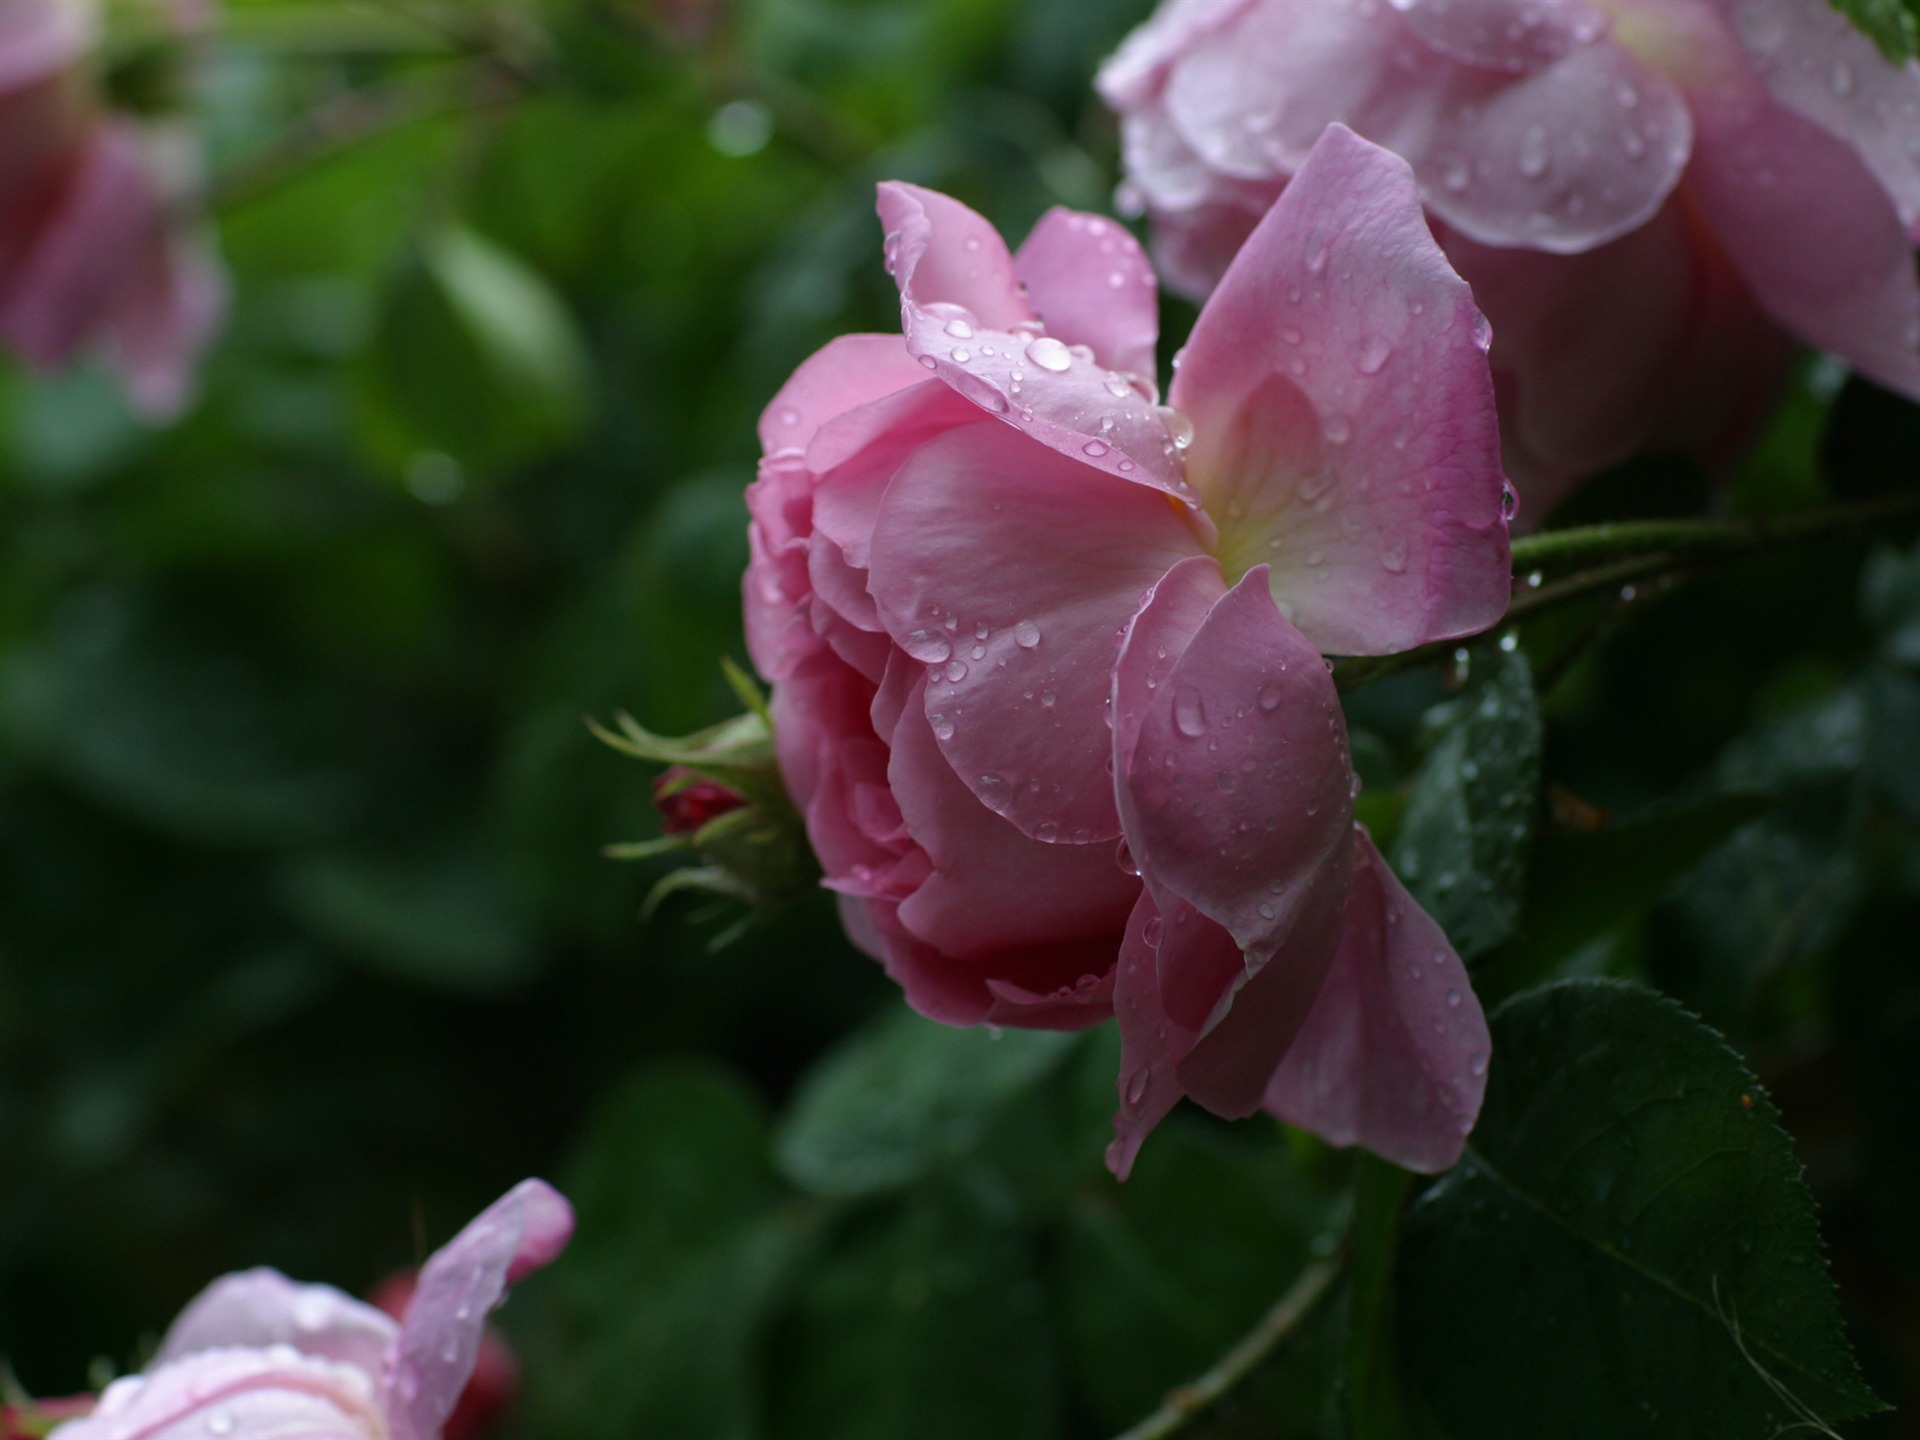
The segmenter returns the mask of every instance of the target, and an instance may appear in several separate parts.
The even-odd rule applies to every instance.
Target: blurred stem
[[[1329,1293],[1346,1260],[1343,1254],[1337,1254],[1309,1265],[1267,1314],[1204,1375],[1170,1393],[1161,1408],[1122,1434],[1116,1440],[1162,1440],[1181,1431],[1239,1385],[1291,1335]]]
[[[1346,1352],[1346,1410],[1351,1440],[1399,1440],[1405,1431],[1400,1402],[1393,1335],[1394,1320],[1392,1279],[1400,1231],[1400,1221],[1413,1178],[1408,1172],[1363,1152],[1358,1160],[1351,1241],[1353,1260],[1349,1288]]]
[[[227,211],[258,199],[314,167],[395,130],[437,118],[495,109],[518,99],[524,88],[521,78],[491,57],[474,57],[434,74],[440,84],[424,83],[419,76],[402,76],[342,93],[317,106],[292,130],[217,178],[207,194],[208,208]]]
[[[1786,544],[1828,538],[1920,516],[1920,491],[1870,501],[1785,515],[1724,520],[1618,522],[1527,536],[1512,542],[1512,562],[1515,575],[1524,576],[1501,624],[1507,627],[1560,607],[1610,594],[1620,606],[1642,597],[1642,580],[1663,591],[1683,578],[1722,562]],[[1456,654],[1466,641],[1448,640],[1387,656],[1348,658],[1335,663],[1335,683],[1345,692],[1407,669],[1443,662]],[[1545,582],[1544,572],[1572,568],[1571,572]]]

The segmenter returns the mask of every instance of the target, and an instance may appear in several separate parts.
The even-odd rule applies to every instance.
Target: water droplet
[[[1395,537],[1381,554],[1380,562],[1383,570],[1390,574],[1404,574],[1407,568],[1409,547],[1404,537]]]
[[[1499,644],[1500,650],[1505,653],[1512,653],[1518,649],[1518,640],[1516,634],[1509,632],[1501,637]]]
[[[967,321],[957,318],[948,322],[945,328],[945,333],[952,338],[964,340],[973,338],[974,332],[972,327]]]
[[[1179,733],[1190,738],[1196,738],[1205,734],[1209,725],[1203,697],[1197,688],[1190,686],[1183,686],[1175,697],[1174,706],[1175,726]]]
[[[1125,1092],[1125,1101],[1130,1106],[1139,1106],[1144,1099],[1151,1080],[1151,1067],[1141,1067],[1128,1080]]]
[[[1352,431],[1350,422],[1343,416],[1335,415],[1327,418],[1323,425],[1323,430],[1326,440],[1332,444],[1345,444],[1351,437]]]
[[[1163,921],[1160,916],[1156,915],[1146,921],[1142,929],[1142,938],[1145,944],[1152,948],[1156,948],[1160,945],[1163,931]]]
[[[237,1423],[232,1413],[223,1407],[210,1412],[206,1419],[206,1428],[213,1436],[228,1436],[234,1432]]]
[[[1462,1003],[1462,994],[1457,988],[1449,988],[1446,994],[1446,1002],[1451,1007],[1459,1007]]]
[[[951,644],[946,636],[935,630],[920,629],[911,632],[902,640],[902,647],[910,657],[922,663],[932,665],[941,664],[948,660],[952,652]]]
[[[963,242],[963,248],[970,252],[979,252],[983,247],[983,240],[977,235],[967,235]]]
[[[1040,704],[1043,709],[1051,709],[1057,704],[1057,694],[1051,690],[1044,690],[1040,696]]]
[[[1301,331],[1294,327],[1283,327],[1280,333],[1283,340],[1290,345],[1297,345],[1301,343],[1304,337]]]
[[[1844,98],[1852,95],[1855,85],[1855,76],[1852,66],[1843,59],[1834,62],[1830,70],[1828,78],[1830,88],[1836,96]]]
[[[1477,1077],[1485,1074],[1488,1067],[1488,1056],[1483,1052],[1477,1052],[1469,1057],[1469,1065],[1470,1073]]]
[[[970,351],[964,348],[954,348],[951,353],[951,358],[957,363],[964,364],[969,362],[972,357]]]
[[[938,362],[930,355],[920,355],[918,360],[922,367],[931,371],[938,369]]]
[[[956,658],[948,662],[944,669],[943,673],[946,680],[953,683],[957,683],[964,680],[969,672],[969,668],[965,662]]]
[[[1445,166],[1442,179],[1443,184],[1448,191],[1457,194],[1465,192],[1472,181],[1472,171],[1470,165],[1463,159],[1454,159]]]
[[[1519,496],[1510,482],[1503,481],[1500,505],[1502,519],[1510,522],[1517,514],[1519,507]]]
[[[1099,459],[1107,455],[1112,447],[1102,441],[1096,439],[1088,441],[1082,448],[1084,453],[1091,458]]]
[[[1072,361],[1071,354],[1063,343],[1051,337],[1041,336],[1030,342],[1025,349],[1026,358],[1039,367],[1053,373],[1063,373],[1070,368]]]
[[[955,733],[955,726],[949,718],[942,714],[935,714],[930,717],[930,725],[937,738],[942,741],[947,741],[952,739]]]
[[[1269,684],[1262,687],[1258,695],[1258,706],[1264,713],[1271,713],[1279,707],[1283,698],[1283,692],[1278,684]]]
[[[1531,589],[1538,589],[1544,581],[1544,572],[1538,569],[1529,572],[1525,578],[1525,585]]]
[[[1058,840],[1060,832],[1059,824],[1055,821],[1049,820],[1040,823],[1035,829],[1035,838],[1044,843],[1053,843]]]
[[[1393,347],[1389,341],[1379,336],[1370,336],[1363,343],[1355,359],[1355,367],[1362,374],[1371,376],[1379,373],[1393,353]]]
[[[786,407],[781,410],[778,417],[781,424],[790,427],[799,425],[802,418],[799,411],[791,407]]]
[[[1523,133],[1518,156],[1518,166],[1522,175],[1530,179],[1537,179],[1543,176],[1549,167],[1548,137],[1544,125],[1535,123]]]
[[[1275,916],[1276,912],[1273,906],[1265,902],[1261,902],[1257,907],[1257,912],[1262,919],[1272,920]]]
[[[1170,407],[1156,407],[1156,412],[1163,424],[1176,450],[1185,451],[1191,446],[1194,438],[1194,427],[1191,419],[1181,412]]]

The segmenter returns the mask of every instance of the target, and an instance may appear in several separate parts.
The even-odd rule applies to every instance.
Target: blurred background
[[[1121,1429],[1215,1357],[1329,1240],[1348,1161],[1259,1120],[1228,1128],[1183,1113],[1120,1188],[1103,1171],[1114,1038],[954,1034],[915,1022],[817,896],[710,954],[716,924],[681,902],[642,925],[639,905],[664,867],[608,862],[601,847],[654,834],[649,770],[594,741],[583,721],[627,709],[656,731],[692,730],[732,712],[719,657],[741,658],[738,592],[756,415],[793,366],[834,334],[896,325],[871,187],[894,176],[952,191],[1017,239],[1049,204],[1109,210],[1117,145],[1089,80],[1147,0],[226,0],[220,38],[180,72],[210,140],[209,185],[235,300],[194,408],[170,430],[133,420],[103,370],[0,375],[0,1353],[33,1393],[69,1393],[129,1364],[210,1276],[257,1262],[361,1292],[424,1255],[523,1174],[550,1176],[581,1205],[576,1250],[505,1312],[529,1378],[511,1433],[555,1437],[1083,1437]],[[1546,807],[1520,931],[1477,972],[1488,999],[1555,973],[1646,977],[1724,1030],[1773,1091],[1810,1171],[1854,1340],[1883,1397],[1920,1393],[1920,555],[1873,535],[1732,565],[1667,594],[1610,602],[1525,636],[1543,694]],[[1583,491],[1566,518],[1781,510],[1914,483],[1915,408],[1809,361],[1759,449],[1729,478],[1655,458]],[[1434,770],[1460,675],[1419,672],[1350,697],[1370,818],[1389,837]],[[1205,1433],[1258,1436],[1331,1434],[1338,1312],[1330,1312]],[[158,64],[146,41],[108,52],[108,83],[133,104]],[[1920,1435],[1897,1417],[1849,1433]]]

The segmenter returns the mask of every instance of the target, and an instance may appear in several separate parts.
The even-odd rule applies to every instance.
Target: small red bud
[[[443,1429],[443,1440],[479,1440],[493,1429],[518,1396],[518,1364],[504,1337],[490,1325],[483,1334],[474,1372]],[[368,1298],[371,1304],[397,1320],[403,1320],[418,1284],[418,1271],[401,1271],[381,1283]]]
[[[664,771],[654,782],[653,793],[655,804],[663,818],[663,832],[668,835],[693,833],[720,816],[745,806],[749,802],[735,790],[710,779],[699,777],[685,767],[673,766]]]

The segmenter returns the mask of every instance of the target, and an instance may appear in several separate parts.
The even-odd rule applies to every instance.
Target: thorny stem
[[[1208,1371],[1189,1384],[1172,1391],[1159,1409],[1116,1438],[1120,1440],[1161,1440],[1179,1432],[1235,1388],[1298,1328],[1332,1287],[1346,1260],[1342,1253],[1310,1264],[1266,1315]]]
[[[1795,541],[1830,537],[1920,515],[1920,492],[1788,515],[1725,520],[1617,522],[1526,536],[1513,542],[1512,554],[1518,589],[1501,623],[1505,627],[1560,607],[1611,593],[1624,605],[1639,597],[1638,581],[1655,580],[1662,590],[1684,576],[1723,561]],[[1393,655],[1345,659],[1335,665],[1336,684],[1345,692],[1403,670],[1442,661],[1453,655],[1463,642],[1443,641]],[[1542,571],[1582,565],[1592,565],[1542,584]]]

